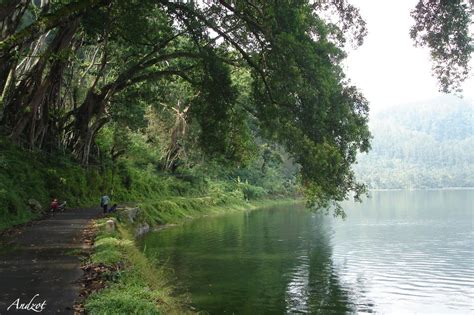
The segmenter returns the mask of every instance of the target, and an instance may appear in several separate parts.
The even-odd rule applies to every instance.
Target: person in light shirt
[[[101,207],[102,207],[104,215],[106,212],[107,214],[108,205],[110,201],[110,199],[107,195],[103,195],[100,200]]]

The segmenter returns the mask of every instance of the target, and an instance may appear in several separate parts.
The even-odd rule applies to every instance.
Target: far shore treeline
[[[301,189],[315,208],[365,193],[365,186],[357,181],[352,168],[358,153],[369,151],[371,135],[368,126],[369,103],[345,76],[341,64],[346,56],[345,48],[362,45],[368,29],[358,9],[345,0],[239,1],[208,1],[197,6],[185,1],[143,0],[122,1],[114,0],[3,0],[0,6],[0,127],[1,137],[0,168],[22,178],[24,185],[37,180],[22,173],[27,167],[12,156],[30,157],[48,173],[49,187],[64,186],[74,178],[73,174],[58,176],[58,156],[84,170],[96,172],[95,191],[112,190],[116,175],[124,188],[155,172],[183,180],[211,177],[257,186],[266,191],[284,191],[283,186]],[[416,44],[430,48],[434,73],[443,92],[455,91],[467,76],[472,47],[469,31],[472,3],[468,1],[420,0],[412,13],[414,20],[410,34]],[[0,182],[0,202],[9,212],[20,201],[11,199],[10,179]],[[79,185],[88,185],[83,194],[91,187],[92,180],[85,179]],[[144,191],[151,189],[145,184],[133,189]],[[18,146],[29,151],[17,153]],[[38,193],[27,191],[24,197]],[[113,171],[105,171],[110,164]]]

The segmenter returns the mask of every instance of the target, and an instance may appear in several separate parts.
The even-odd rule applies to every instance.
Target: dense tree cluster
[[[356,182],[351,166],[357,153],[369,150],[368,102],[346,79],[340,65],[345,55],[343,48],[348,41],[360,45],[366,32],[365,24],[356,8],[344,0],[321,0],[265,1],[261,0],[193,2],[158,0],[3,0],[0,6],[0,117],[2,129],[15,141],[31,148],[70,151],[81,163],[88,164],[101,153],[97,139],[104,132],[111,134],[110,156],[115,159],[127,151],[131,132],[136,132],[161,152],[161,164],[164,169],[175,170],[185,161],[191,166],[205,156],[237,167],[251,161],[263,144],[280,146],[298,166],[301,184],[319,206],[326,206],[330,200],[342,201],[352,191],[359,195],[365,188]],[[466,49],[465,42],[470,37],[464,32],[470,20],[465,15],[469,7],[460,1],[420,1],[414,13],[419,19],[412,35],[432,48],[435,61],[453,61],[457,67],[436,71],[444,87],[464,79],[471,46]],[[446,25],[446,19],[429,19],[433,5],[457,17],[456,24],[439,29],[438,24]],[[452,40],[436,39],[459,29]],[[437,51],[446,44],[453,49],[442,55]]]

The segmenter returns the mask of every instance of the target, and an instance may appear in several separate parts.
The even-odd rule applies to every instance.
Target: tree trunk
[[[0,41],[1,41],[14,34],[18,27],[21,20],[31,1],[27,0],[6,0],[6,2],[0,5]],[[5,94],[5,89],[7,84],[8,78],[11,73],[12,67],[16,66],[15,58],[11,52],[4,54],[0,60],[0,94]]]
[[[0,5],[0,41],[2,41],[13,34],[17,29],[21,19],[29,5],[31,1],[27,0],[6,0],[6,3]]]
[[[11,133],[12,139],[18,141],[23,134],[26,128],[30,128],[27,136],[30,147],[34,147],[39,135],[46,132],[42,129],[47,128],[50,119],[49,114],[49,106],[53,106],[59,103],[60,97],[60,87],[62,76],[67,64],[67,60],[63,57],[55,58],[52,62],[51,66],[47,75],[43,76],[48,60],[52,56],[59,56],[71,48],[74,36],[79,25],[77,20],[72,23],[60,28],[53,42],[44,55],[37,61],[27,79],[24,83],[22,81],[17,87],[13,103],[8,106],[14,111],[20,109],[20,113],[16,113],[18,117]]]
[[[107,121],[103,116],[106,104],[106,94],[102,93],[98,94],[91,89],[80,107],[79,107],[74,115],[75,121],[73,128],[73,136],[70,146],[73,151],[76,158],[84,164],[88,164],[89,160],[90,148],[93,142],[95,136],[98,131]]]
[[[7,54],[16,48],[23,45],[26,42],[33,41],[43,34],[61,25],[67,24],[76,19],[81,17],[89,10],[99,7],[105,6],[111,3],[113,0],[81,0],[77,1],[74,1],[64,5],[55,11],[49,14],[43,14],[34,22],[23,29],[9,36],[0,42],[0,60]]]

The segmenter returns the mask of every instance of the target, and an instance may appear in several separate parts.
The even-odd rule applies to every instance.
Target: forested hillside
[[[375,114],[371,117],[370,128],[373,135],[372,149],[368,155],[361,155],[356,170],[360,178],[372,188],[433,188],[456,187],[474,187],[474,165],[473,104],[472,100],[446,96],[428,101],[389,108]]]

